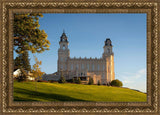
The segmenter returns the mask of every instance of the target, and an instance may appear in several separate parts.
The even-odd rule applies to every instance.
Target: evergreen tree
[[[74,78],[72,78],[72,83],[75,83],[76,82]]]
[[[63,75],[63,72],[61,70],[61,76],[58,82],[61,83],[65,83],[65,79]]]
[[[81,80],[82,79],[78,78],[77,83],[80,84],[81,84]]]
[[[24,51],[24,53],[22,53],[23,66],[26,71],[31,71],[30,59],[29,58],[28,51]]]
[[[98,80],[98,85],[101,85],[100,80]]]
[[[91,85],[93,84],[93,78],[90,77],[89,80],[88,84]]]
[[[62,77],[60,77],[59,83],[65,83],[65,79],[62,75]]]
[[[39,17],[43,17],[42,13],[29,13],[21,14],[16,13],[14,16],[13,32],[14,32],[13,38],[14,40],[14,49],[16,52],[16,53],[20,54],[27,50],[27,51],[31,51],[32,53],[36,53],[36,52],[40,53],[44,51],[49,49],[50,42],[47,39],[47,35],[44,30],[40,30],[39,27]]]
[[[15,58],[14,63],[15,69],[20,69],[20,68],[26,71],[31,71],[30,59],[29,58],[28,51],[24,51],[23,53],[18,55],[19,56]]]
[[[17,77],[17,81],[19,82],[28,80],[27,79],[27,72],[22,68],[20,68],[21,73],[20,76]]]

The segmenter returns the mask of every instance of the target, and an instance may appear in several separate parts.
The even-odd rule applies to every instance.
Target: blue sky
[[[121,80],[125,87],[136,89],[146,92],[146,14],[44,14],[44,17],[39,20],[40,25],[40,29],[44,29],[48,35],[48,39],[51,43],[49,52],[48,50],[40,54],[35,54],[42,63],[41,70],[47,73],[53,73],[57,71],[57,64],[59,43],[60,37],[64,29],[69,41],[70,57],[94,57],[98,57],[98,58],[102,57],[104,42],[106,38],[110,38],[112,42],[114,55],[115,69],[115,78]],[[31,61],[31,65],[34,65],[33,54],[30,54]]]

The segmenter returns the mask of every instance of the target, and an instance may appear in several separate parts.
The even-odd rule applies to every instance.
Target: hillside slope
[[[35,87],[35,82],[14,82],[14,101],[90,101],[109,102],[144,102],[147,100],[146,95],[146,94],[136,91],[130,89],[114,87],[105,86],[91,85],[74,84],[66,83],[65,84],[53,83],[37,82],[37,90]]]

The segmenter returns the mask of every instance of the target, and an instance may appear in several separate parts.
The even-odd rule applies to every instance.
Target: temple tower
[[[115,79],[114,70],[114,54],[112,50],[112,46],[113,48],[112,43],[111,41],[108,37],[105,42],[105,44],[103,48],[104,48],[104,51],[103,56],[102,56],[105,61],[105,67],[104,76],[102,78],[103,83],[107,84],[108,83]]]
[[[58,50],[58,69],[57,67],[58,71],[58,72],[63,71],[67,71],[67,60],[70,56],[70,52],[68,48],[69,43],[68,40],[68,39],[64,31],[63,32],[60,38],[59,44],[60,46]]]

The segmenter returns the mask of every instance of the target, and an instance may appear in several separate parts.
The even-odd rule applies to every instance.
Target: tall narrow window
[[[81,67],[82,71],[84,68],[84,64],[82,64]]]
[[[98,72],[99,70],[99,63],[97,66]]]
[[[63,61],[63,59],[64,58],[60,57],[60,60]]]
[[[65,45],[63,45],[62,49],[65,50]]]
[[[87,64],[87,68],[89,71],[89,64]]]
[[[76,66],[77,70],[79,67],[78,63]]]
[[[103,70],[105,70],[105,67],[103,63]]]
[[[73,70],[73,64],[71,64],[71,70]]]
[[[60,69],[63,70],[63,66],[62,64]]]
[[[92,71],[94,71],[94,64],[92,64]]]
[[[67,65],[65,65],[65,70],[67,70]]]
[[[108,53],[110,53],[110,49],[108,47]]]

